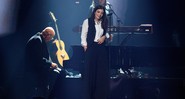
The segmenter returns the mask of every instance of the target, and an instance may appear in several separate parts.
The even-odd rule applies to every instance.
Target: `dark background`
[[[121,6],[126,2],[126,7],[121,7],[124,9],[116,11],[121,18],[124,22],[123,26],[138,26],[143,23],[152,24],[154,32],[152,34],[140,35],[131,35],[129,39],[125,41],[125,43],[119,46],[126,47],[127,51],[135,51],[131,55],[133,58],[133,64],[137,65],[142,66],[152,67],[157,65],[161,67],[159,74],[164,71],[164,68],[171,68],[175,70],[166,73],[172,76],[175,71],[175,74],[181,70],[180,75],[184,78],[183,74],[184,68],[184,59],[185,36],[184,32],[185,26],[185,12],[184,14],[185,5],[182,0],[124,0],[120,2],[113,6]],[[1,63],[0,67],[0,86],[1,94],[4,95],[15,97],[21,94],[18,91],[21,85],[20,84],[23,74],[24,52],[24,48],[28,39],[34,34],[40,31],[47,26],[54,26],[49,15],[48,16],[49,11],[52,11],[58,19],[57,21],[61,38],[65,43],[68,54],[72,57],[77,53],[73,50],[72,46],[80,46],[80,34],[71,30],[77,26],[82,24],[83,20],[88,17],[88,10],[92,0],[80,1],[79,5],[75,3],[75,0],[54,0],[50,1],[42,0],[20,0],[16,4],[17,13],[17,17],[13,17],[16,21],[16,31],[9,35],[0,37],[0,59]],[[117,41],[117,35],[114,35],[112,46],[120,44]],[[128,35],[120,35],[121,41]],[[161,58],[164,61],[159,61],[159,58]],[[173,59],[177,59],[172,64]],[[174,69],[176,67],[180,67],[180,69]],[[75,59],[73,57],[72,63]],[[114,61],[112,64],[115,65]],[[178,75],[174,77],[180,76]],[[113,1],[116,2],[116,0]]]

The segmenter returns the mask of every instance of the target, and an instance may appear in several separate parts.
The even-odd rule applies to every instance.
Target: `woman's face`
[[[104,13],[104,10],[102,9],[97,9],[95,12],[95,20],[100,20],[102,17]]]

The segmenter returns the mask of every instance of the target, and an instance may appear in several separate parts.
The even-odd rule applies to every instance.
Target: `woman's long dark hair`
[[[102,23],[101,24],[103,29],[106,31],[108,26],[108,21],[106,16],[105,7],[100,5],[99,5],[95,7],[91,15],[90,19],[93,20],[95,19],[95,12],[99,9],[103,9],[104,12],[103,15],[100,20],[102,20]]]

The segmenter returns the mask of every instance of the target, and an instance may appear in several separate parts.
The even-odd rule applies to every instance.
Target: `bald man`
[[[52,62],[53,61],[49,60],[49,54],[47,46],[47,43],[55,36],[55,32],[53,28],[51,27],[47,27],[41,32],[39,32],[31,37],[28,41],[26,45],[26,63],[25,67],[26,73],[27,75],[25,76],[29,79],[25,80],[27,81],[28,89],[27,88],[28,95],[27,93],[28,98],[26,99],[28,99],[35,95],[39,97],[47,98],[48,94],[48,83],[49,75],[51,68],[57,68],[57,64]]]

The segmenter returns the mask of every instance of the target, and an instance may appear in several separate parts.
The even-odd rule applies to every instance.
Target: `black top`
[[[36,34],[30,38],[28,42],[27,41],[26,50],[26,59],[27,71],[32,71],[36,72],[37,71],[41,71],[39,72],[44,71],[49,70],[49,69],[51,65],[51,61],[49,61],[49,55],[46,43],[44,40],[44,39],[40,33],[38,33]]]

